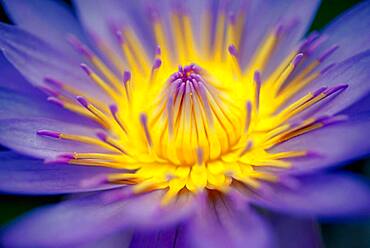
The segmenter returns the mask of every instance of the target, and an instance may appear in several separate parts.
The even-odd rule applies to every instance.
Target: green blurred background
[[[370,248],[370,220],[346,220],[320,224],[321,229],[325,246],[329,248]],[[54,203],[60,201],[62,197],[37,197],[2,195],[0,195],[0,226],[4,225],[18,216],[31,209],[42,205]],[[311,30],[319,30],[337,16],[347,9],[362,1],[360,0],[322,0],[322,3],[319,9],[316,17],[311,27]],[[365,159],[356,162],[342,169],[358,173],[370,178],[370,160]],[[9,22],[4,12],[0,6],[0,18],[2,21]],[[69,4],[71,2],[65,1]]]

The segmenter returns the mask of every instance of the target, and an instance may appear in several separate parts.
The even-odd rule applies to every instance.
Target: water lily
[[[326,218],[362,216],[370,213],[370,193],[367,181],[351,174],[335,173],[331,169],[368,154],[370,150],[369,124],[370,60],[370,1],[365,1],[340,17],[323,30],[304,37],[320,1],[305,0],[207,1],[153,1],[73,0],[78,19],[61,1],[3,0],[4,7],[16,25],[0,24],[1,73],[0,108],[0,144],[12,150],[1,153],[0,192],[37,195],[73,194],[57,205],[42,207],[18,219],[3,230],[0,240],[5,247],[52,247],[96,245],[104,247],[121,247],[125,244],[137,247],[316,247],[321,243],[313,218]]]

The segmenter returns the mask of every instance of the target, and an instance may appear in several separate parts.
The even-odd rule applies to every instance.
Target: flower
[[[319,245],[312,218],[361,216],[370,212],[369,186],[359,176],[329,172],[330,168],[368,154],[370,150],[368,95],[370,91],[370,53],[369,48],[370,2],[366,1],[340,17],[320,33],[316,32],[302,38],[319,3],[311,0],[212,1],[74,1],[81,25],[63,4],[52,1],[13,1],[4,1],[4,6],[17,26],[1,24],[0,47],[4,55],[1,62],[2,79],[0,122],[0,143],[12,150],[1,154],[0,190],[11,193],[34,194],[78,194],[57,205],[38,209],[16,221],[2,232],[2,245],[24,247],[79,246],[101,241],[103,246],[121,245],[129,239],[132,246],[256,247],[296,246],[303,240],[311,248]],[[295,242],[293,234],[303,238]]]

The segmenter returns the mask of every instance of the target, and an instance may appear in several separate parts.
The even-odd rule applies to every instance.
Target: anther
[[[85,45],[76,37],[72,35],[71,34],[68,38],[69,43],[79,52],[86,57],[90,59],[94,56],[91,50]]]
[[[326,50],[319,56],[318,60],[321,64],[324,61],[334,53],[339,47],[338,45],[335,45],[331,47]]]
[[[37,135],[49,137],[54,138],[60,138],[61,133],[59,132],[47,130],[38,130],[37,133]]]
[[[63,101],[62,101],[59,99],[55,97],[49,97],[48,96],[47,101],[55,104],[61,107],[64,107],[64,105]]]

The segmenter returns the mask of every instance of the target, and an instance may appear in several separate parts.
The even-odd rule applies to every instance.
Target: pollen
[[[148,51],[136,30],[126,25],[111,29],[120,53],[98,38],[95,45],[108,60],[100,57],[74,37],[68,38],[71,44],[81,56],[81,72],[107,96],[107,101],[77,90],[59,78],[45,78],[44,90],[49,94],[48,101],[99,123],[100,128],[93,137],[75,133],[62,133],[57,130],[40,130],[36,133],[44,138],[64,140],[96,146],[100,152],[79,153],[71,151],[46,159],[48,163],[59,162],[87,166],[100,166],[121,169],[122,173],[108,174],[103,182],[128,185],[134,194],[157,190],[164,190],[163,205],[168,204],[181,194],[194,195],[206,190],[215,190],[226,193],[232,188],[258,190],[263,183],[279,182],[278,170],[289,170],[292,166],[290,158],[310,159],[314,152],[305,150],[296,150],[272,153],[271,148],[285,141],[339,121],[345,120],[346,116],[321,116],[312,114],[348,88],[345,84],[332,87],[323,86],[296,99],[295,95],[300,92],[311,82],[331,68],[317,70],[320,64],[339,48],[334,45],[315,59],[312,52],[321,40],[318,34],[311,35],[279,64],[273,72],[267,74],[267,65],[279,46],[292,29],[292,23],[283,23],[270,30],[252,57],[248,65],[241,65],[241,49],[242,37],[248,34],[244,27],[244,15],[240,12],[228,14],[227,5],[219,7],[218,16],[210,15],[210,9],[205,9],[200,23],[195,23],[185,8],[174,8],[170,14],[170,29],[164,24],[165,20],[154,7],[150,7],[150,17],[157,46]],[[196,36],[193,29],[197,24],[201,28],[200,37]]]

